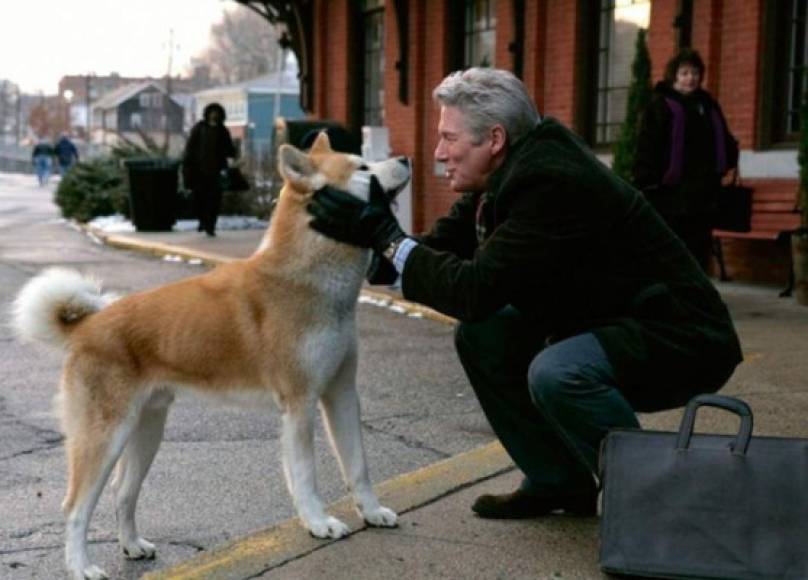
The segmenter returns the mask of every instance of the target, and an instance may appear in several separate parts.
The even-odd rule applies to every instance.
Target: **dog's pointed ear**
[[[325,131],[318,132],[318,134],[310,149],[310,153],[326,153],[332,151],[329,137]]]
[[[316,171],[309,157],[298,149],[288,144],[282,144],[278,151],[278,170],[282,177],[296,189],[302,191],[309,191],[313,189],[313,179],[316,174]]]

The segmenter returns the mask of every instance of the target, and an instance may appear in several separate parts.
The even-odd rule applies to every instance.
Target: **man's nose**
[[[441,162],[445,162],[447,158],[444,148],[440,142],[436,147],[434,153],[434,157],[436,161]]]

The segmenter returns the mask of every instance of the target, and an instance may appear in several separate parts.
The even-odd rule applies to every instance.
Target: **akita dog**
[[[315,190],[330,184],[367,200],[371,175],[375,175],[391,200],[411,178],[406,157],[366,164],[360,157],[332,151],[327,136],[322,132],[307,154],[287,145],[280,147],[278,165],[285,182],[268,229],[258,250],[249,258],[221,266],[208,273],[119,299],[103,293],[98,283],[70,270],[48,269],[28,282],[15,300],[13,318],[18,335],[63,347],[67,352],[58,395],[70,477],[63,507],[66,517],[66,565],[74,578],[105,579],[105,573],[89,561],[86,544],[88,525],[101,492],[114,467],[119,542],[128,558],[154,558],[155,546],[138,536],[134,518],[140,488],[161,442],[168,409],[177,390],[187,389],[225,399],[278,406],[282,414],[282,453],[285,478],[302,525],[318,538],[341,538],[350,532],[344,523],[328,514],[316,487],[313,436],[316,408],[319,404],[336,457],[361,517],[372,526],[395,527],[398,515],[378,502],[369,480],[361,435],[359,402],[355,382],[357,363],[356,303],[369,261],[368,251],[332,241],[310,228],[306,205]]]

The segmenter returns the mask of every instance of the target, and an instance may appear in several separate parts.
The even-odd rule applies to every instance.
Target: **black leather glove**
[[[327,186],[315,192],[306,209],[313,217],[309,225],[324,235],[341,242],[365,248],[372,248],[381,252],[392,243],[406,236],[391,209],[390,204],[376,176],[371,176],[369,202],[363,202],[349,193]]]

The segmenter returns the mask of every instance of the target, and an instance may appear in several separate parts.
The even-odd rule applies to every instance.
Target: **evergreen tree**
[[[651,79],[651,63],[646,41],[646,33],[645,29],[639,29],[637,36],[635,48],[635,55],[632,65],[632,79],[628,96],[626,115],[613,150],[614,154],[613,169],[616,174],[630,182],[634,162],[641,116],[651,99],[652,94]]]

